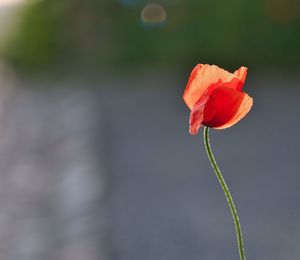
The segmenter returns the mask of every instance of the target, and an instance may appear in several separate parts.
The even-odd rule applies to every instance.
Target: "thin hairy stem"
[[[204,127],[204,141],[207,154],[213,169],[220,184],[223,190],[229,205],[234,222],[236,231],[238,248],[239,249],[240,259],[242,260],[246,260],[246,258],[244,248],[242,232],[240,223],[236,208],[229,190],[215,159],[213,153],[211,149],[209,138],[209,129],[208,127]]]

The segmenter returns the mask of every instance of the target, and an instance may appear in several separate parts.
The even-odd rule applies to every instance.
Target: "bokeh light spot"
[[[161,5],[157,4],[147,4],[143,9],[141,13],[141,21],[142,19],[143,23],[150,24],[159,24],[165,22],[167,18],[167,14],[165,10]]]

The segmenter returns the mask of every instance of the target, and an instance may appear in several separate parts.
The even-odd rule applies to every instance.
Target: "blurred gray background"
[[[298,259],[300,254],[300,196],[299,155],[300,69],[300,2],[290,0],[258,1],[171,1],[121,0],[117,1],[93,0],[35,0],[0,0],[0,231],[0,260],[158,260],[239,259],[233,223],[228,206],[206,156],[201,133],[195,137],[188,134],[189,111],[181,99],[190,72],[196,63],[216,64],[232,71],[243,65],[250,69],[244,89],[254,98],[254,106],[248,116],[238,124],[224,131],[211,130],[212,147],[237,206],[244,234],[247,259],[261,259],[280,260]]]

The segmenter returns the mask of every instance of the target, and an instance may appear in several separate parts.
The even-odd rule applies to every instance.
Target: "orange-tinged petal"
[[[242,66],[243,67],[241,67],[233,73],[238,79],[239,77],[240,82],[237,86],[237,90],[241,91],[243,86],[246,79],[247,73],[247,68]]]
[[[202,125],[202,123],[204,116],[204,112],[205,104],[207,101],[209,97],[207,95],[205,99],[201,99],[199,103],[198,101],[194,106],[192,110],[190,115],[189,126],[189,133],[195,135],[197,134],[199,129]]]
[[[216,89],[220,86],[221,82],[221,80],[220,80],[214,84],[211,84],[207,89],[201,96],[197,102],[195,104],[192,109],[190,114],[190,118],[189,122],[190,128],[189,130],[190,134],[196,134],[198,133],[198,129],[202,126],[202,122],[204,118],[204,111],[205,105],[209,98],[211,94]]]
[[[241,119],[248,113],[251,108],[252,104],[252,99],[247,94],[233,89],[228,87],[219,87],[211,94],[208,100],[205,105],[202,124],[213,128],[222,129],[231,126],[237,122]]]
[[[240,90],[244,82],[246,75],[245,72],[248,70],[244,67],[241,67],[236,73],[236,75],[218,67],[214,65],[202,64],[198,64],[191,73],[183,95],[183,98],[188,107],[192,110],[193,107],[196,103],[212,84],[219,82],[219,86],[224,86]]]

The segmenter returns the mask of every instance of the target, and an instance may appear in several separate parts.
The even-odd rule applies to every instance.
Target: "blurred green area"
[[[28,5],[22,10],[20,26],[14,36],[10,38],[4,50],[4,55],[9,62],[19,69],[27,71],[54,70],[67,67],[88,68],[118,69],[144,67],[161,67],[168,68],[189,66],[196,63],[215,63],[229,67],[235,67],[241,64],[258,68],[292,68],[300,66],[300,0],[237,0],[225,1],[221,0],[169,1],[156,1],[166,10],[167,18],[165,22],[157,24],[151,24],[143,23],[140,16],[141,12],[147,1],[131,1],[131,4],[123,4],[127,1],[99,0],[41,0],[34,4]]]

